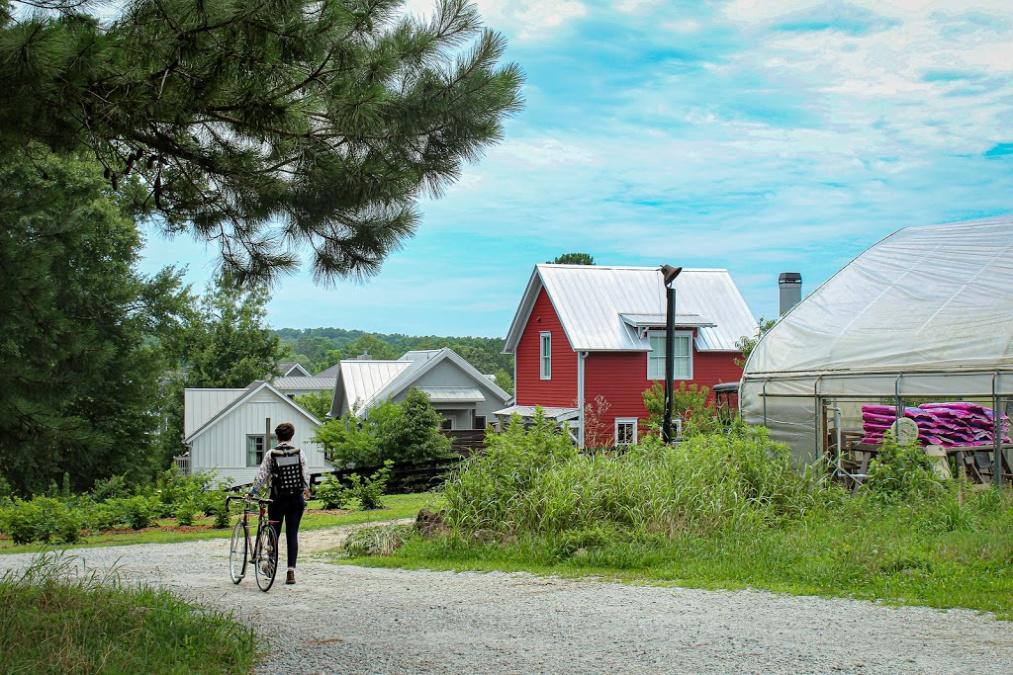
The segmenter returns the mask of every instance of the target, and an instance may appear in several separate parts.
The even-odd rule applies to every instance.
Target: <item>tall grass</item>
[[[489,437],[487,452],[469,461],[461,472],[446,483],[447,522],[454,527],[475,530],[549,533],[604,525],[638,532],[672,534],[686,530],[703,531],[746,524],[768,524],[842,502],[843,492],[811,473],[793,470],[787,447],[770,441],[764,428],[741,426],[731,434],[697,435],[672,448],[650,438],[625,454],[581,454],[545,420],[538,418],[529,431],[514,423],[503,435]]]
[[[112,577],[103,578],[94,574],[72,575],[72,559],[48,555],[23,572],[8,571],[0,580],[0,673],[239,673],[251,670],[256,655],[253,631],[223,613],[197,608],[160,589],[122,586]]]

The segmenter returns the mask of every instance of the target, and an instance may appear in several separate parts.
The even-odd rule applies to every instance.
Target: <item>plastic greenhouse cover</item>
[[[1013,371],[994,378],[992,372],[1013,370],[1013,216],[972,222],[907,228],[898,231],[868,249],[787,313],[758,343],[745,366],[740,401],[744,418],[762,423],[762,386],[767,385],[768,424],[774,435],[799,449],[799,443],[813,449],[815,420],[812,401],[796,397],[809,395],[890,395],[896,390],[923,395],[991,394],[993,379],[1000,394],[1013,394]],[[774,395],[794,397],[777,399],[777,421],[769,419]]]

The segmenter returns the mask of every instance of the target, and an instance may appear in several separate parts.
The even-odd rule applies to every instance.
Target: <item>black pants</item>
[[[298,552],[298,531],[300,523],[306,504],[303,494],[296,495],[272,496],[272,501],[268,507],[268,516],[273,525],[276,534],[280,539],[281,521],[284,520],[287,546],[287,564],[289,568],[295,568]]]

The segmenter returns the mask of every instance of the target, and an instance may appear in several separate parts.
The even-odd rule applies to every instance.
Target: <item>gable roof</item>
[[[631,267],[541,264],[535,267],[505,340],[504,352],[512,353],[516,348],[538,295],[544,289],[557,314],[572,348],[577,351],[650,351],[650,345],[640,328],[663,326],[666,308],[665,289],[660,270],[656,267]],[[756,321],[727,270],[687,268],[675,281],[677,296],[677,326],[697,328],[696,347],[698,351],[738,351],[736,344],[741,338],[755,336],[757,329]]]
[[[184,393],[184,438],[188,437],[203,426],[223,409],[245,393],[247,388],[185,388]]]
[[[338,373],[340,369],[340,362],[339,362],[317,373],[314,377],[321,377],[336,378]]]
[[[510,398],[508,394],[449,347],[437,350],[408,351],[398,361],[378,361],[352,360],[342,361],[339,375],[335,384],[335,394],[331,412],[332,416],[339,416],[343,395],[346,406],[350,409],[358,403],[355,414],[361,416],[378,402],[394,397],[412,386],[418,379],[441,363],[448,360],[454,363],[479,384],[483,386],[505,402]],[[440,399],[464,401],[466,397],[475,397],[476,387],[452,387],[432,388]],[[469,398],[466,400],[482,400],[481,391],[478,398]]]
[[[262,390],[267,389],[278,397],[281,402],[292,407],[315,425],[321,424],[314,416],[283,393],[266,381],[255,381],[243,390],[237,390],[241,393],[191,433],[185,434],[184,443],[190,443],[227,416],[232,411],[238,408]],[[235,390],[218,390],[222,391],[237,391]]]
[[[278,377],[309,377],[311,375],[307,369],[297,362],[279,362],[278,364],[277,371]]]

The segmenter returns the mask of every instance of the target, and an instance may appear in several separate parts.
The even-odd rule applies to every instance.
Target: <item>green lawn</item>
[[[211,529],[212,518],[205,518],[195,521],[195,528],[176,529],[175,519],[169,518],[158,520],[158,526],[138,531],[130,530],[100,533],[84,537],[81,542],[70,545],[49,545],[43,544],[15,545],[8,538],[0,539],[0,554],[22,553],[81,547],[165,543],[229,537],[231,529]],[[371,511],[344,511],[340,513],[312,513],[313,509],[319,508],[319,502],[310,501],[309,510],[303,518],[301,527],[302,531],[348,525],[414,517],[422,507],[438,505],[439,495],[432,493],[389,495],[382,498],[385,508]]]
[[[0,579],[0,667],[3,673],[241,673],[250,671],[257,655],[257,642],[252,630],[225,614],[193,606],[162,590],[99,583],[98,578],[66,578],[58,562],[49,561],[32,569],[26,574],[9,572]]]
[[[589,576],[625,582],[727,589],[755,588],[794,594],[845,597],[942,608],[960,607],[993,612],[1001,619],[1013,620],[1013,519],[1008,512],[976,531],[924,532],[901,519],[848,523],[817,517],[777,528],[718,532],[706,536],[685,534],[674,537],[623,541],[621,537],[570,534],[554,537],[519,537],[499,543],[449,536],[429,539],[413,536],[391,556],[345,559],[339,562],[370,566],[465,571],[525,571],[538,574],[577,577]]]

